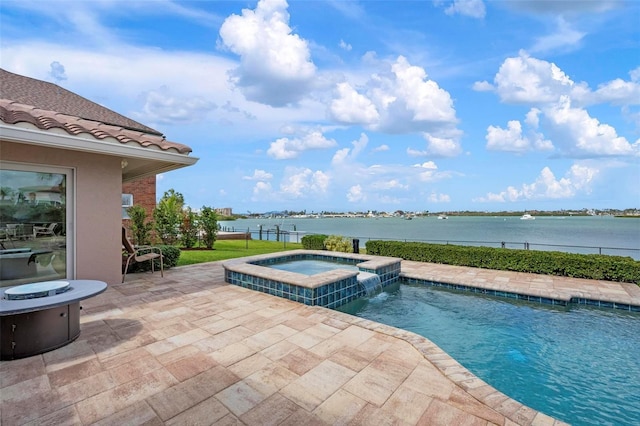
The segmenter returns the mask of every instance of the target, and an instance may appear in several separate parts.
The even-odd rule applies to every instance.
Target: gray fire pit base
[[[9,360],[22,358],[50,351],[70,343],[80,335],[80,302],[33,312],[0,317],[1,353],[1,360]]]
[[[22,300],[6,300],[4,293],[8,288],[0,290],[0,360],[7,360],[24,358],[53,350],[70,343],[80,335],[80,300],[94,296],[104,291],[107,286],[104,282],[88,280],[69,280],[71,289],[63,293],[46,297]]]

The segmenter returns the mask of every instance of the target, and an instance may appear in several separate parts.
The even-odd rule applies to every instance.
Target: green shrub
[[[130,223],[130,227],[133,238],[133,243],[136,245],[145,245],[150,244],[151,239],[150,234],[154,224],[147,220],[147,214],[145,208],[138,204],[137,204],[127,209],[127,213],[131,221]]]
[[[353,248],[351,240],[339,235],[331,235],[324,240],[324,245],[327,250],[348,253],[353,253]]]
[[[189,207],[185,207],[182,212],[182,221],[180,224],[180,239],[182,243],[185,248],[193,248],[198,240],[199,215],[195,212]]]
[[[323,234],[314,234],[312,235],[306,235],[302,237],[301,242],[304,249],[311,250],[325,250],[324,241],[329,237]]]
[[[171,189],[165,192],[153,211],[154,225],[158,236],[164,244],[171,245],[175,244],[178,240],[179,228],[182,221],[182,211],[184,204],[184,198],[182,194]]]
[[[202,232],[203,238],[205,245],[208,249],[212,249],[215,242],[217,238],[218,226],[217,218],[218,218],[217,214],[213,208],[207,206],[203,206],[200,213],[200,227]]]
[[[520,250],[485,247],[476,247],[422,243],[372,240],[366,243],[367,254],[397,257],[408,260],[492,269],[590,279],[635,283],[640,285],[640,262],[629,257],[598,255],[592,254],[588,255],[550,251]]]

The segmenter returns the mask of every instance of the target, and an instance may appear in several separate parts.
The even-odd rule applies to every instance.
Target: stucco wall
[[[3,161],[7,161],[63,167],[75,169],[75,223],[71,224],[75,238],[75,279],[97,279],[111,284],[121,281],[121,199],[122,181],[121,158],[19,144],[0,141],[0,151]]]

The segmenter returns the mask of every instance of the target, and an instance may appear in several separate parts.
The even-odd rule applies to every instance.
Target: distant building
[[[223,216],[233,216],[232,209],[233,208],[227,207],[223,208],[216,208],[214,209],[217,214]]]

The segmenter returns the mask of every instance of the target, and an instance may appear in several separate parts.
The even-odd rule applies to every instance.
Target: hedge
[[[366,243],[367,254],[397,257],[407,260],[491,269],[601,280],[634,283],[640,285],[640,262],[628,257],[590,254],[577,254],[551,251],[521,250],[485,247],[433,244],[427,243],[371,240]]]
[[[311,235],[306,235],[302,237],[301,242],[304,249],[311,250],[325,250],[324,242],[329,236],[322,234],[313,234]]]

